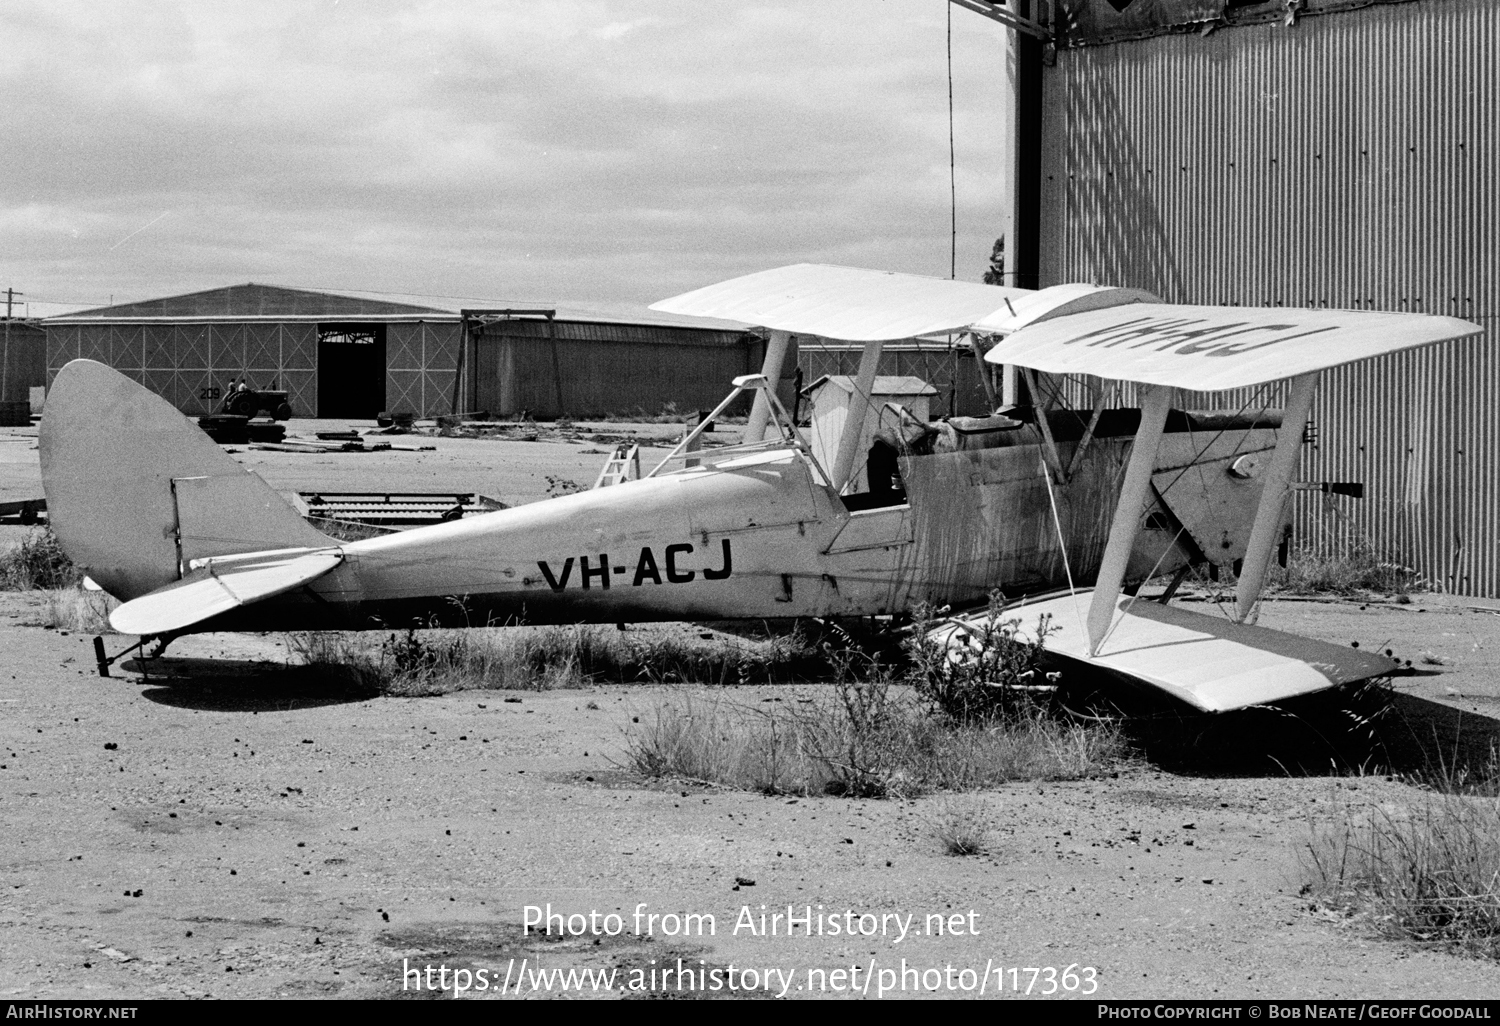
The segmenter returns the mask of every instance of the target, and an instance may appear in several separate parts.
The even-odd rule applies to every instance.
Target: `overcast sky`
[[[39,300],[104,305],[244,282],[483,299],[651,301],[737,274],[806,259],[946,276],[949,268],[948,91],[945,67],[946,0],[550,0],[471,2],[116,3],[0,0],[0,117],[5,121],[0,176],[0,282]],[[957,7],[953,12],[960,277],[977,280],[1003,223],[1004,29]]]

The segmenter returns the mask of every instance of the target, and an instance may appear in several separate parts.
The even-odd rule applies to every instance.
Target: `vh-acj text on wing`
[[[1200,391],[1229,390],[1297,376],[1406,349],[1465,338],[1482,332],[1481,326],[1456,318],[1416,314],[1276,307],[1224,307],[1133,303],[1051,318],[1026,325],[1008,335],[985,355],[989,362],[1018,365],[1053,374],[1083,374]],[[1012,319],[995,317],[977,322],[974,330],[1003,330]]]

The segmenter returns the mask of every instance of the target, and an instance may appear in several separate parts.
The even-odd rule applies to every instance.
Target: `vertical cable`
[[[947,68],[948,90],[948,110],[950,153],[950,279],[956,279],[956,165],[954,139],[954,119],[952,53],[952,3],[946,3],[947,15]]]

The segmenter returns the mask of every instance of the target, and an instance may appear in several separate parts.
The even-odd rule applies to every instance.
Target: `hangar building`
[[[84,311],[45,320],[47,383],[68,361],[82,357],[107,363],[161,395],[189,416],[211,413],[232,381],[246,380],[252,387],[286,390],[295,415],[367,420],[386,410],[430,417],[483,410],[494,416],[574,416],[712,408],[728,391],[730,378],[757,370],[765,342],[736,324],[666,316],[647,311],[601,312],[585,308],[452,309],[259,284],[248,284]]]

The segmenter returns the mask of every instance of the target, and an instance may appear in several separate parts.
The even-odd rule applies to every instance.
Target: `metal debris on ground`
[[[21,525],[29,525],[37,523],[40,517],[44,519],[47,507],[46,498],[36,498],[17,501],[0,501],[0,519],[16,517]]]
[[[509,508],[496,498],[474,493],[317,492],[298,492],[294,504],[302,516],[374,525],[411,527],[461,519],[465,515],[489,512]]]

